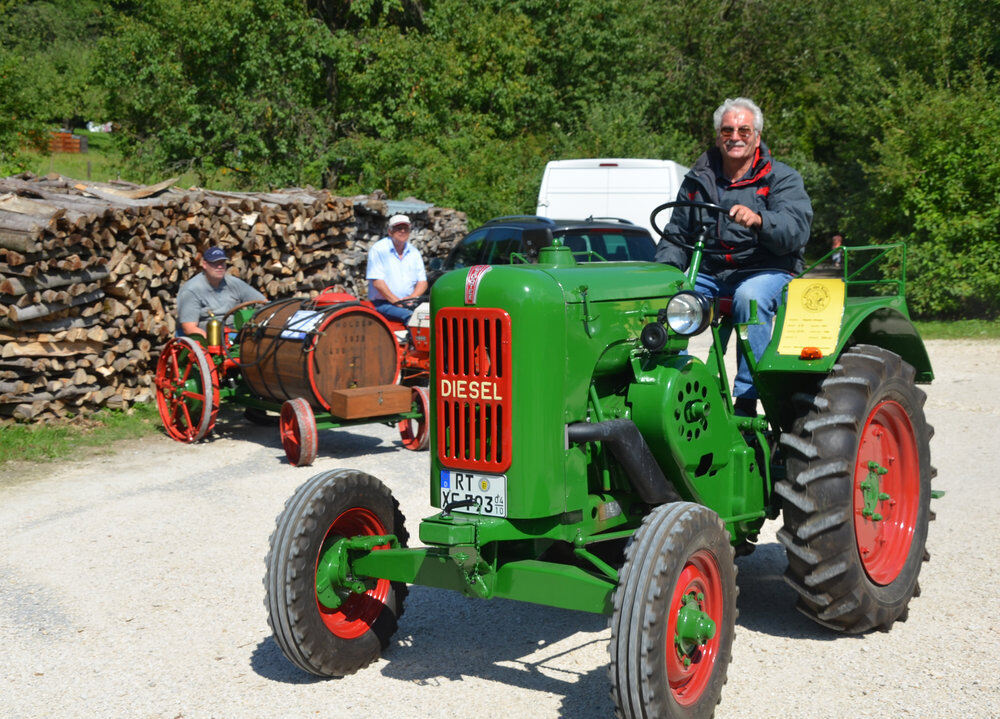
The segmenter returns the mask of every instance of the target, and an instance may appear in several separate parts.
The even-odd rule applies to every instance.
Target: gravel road
[[[382,479],[398,498],[413,534],[420,518],[433,513],[428,501],[428,454],[402,451],[395,430],[377,425],[320,433],[319,458],[311,469],[288,466],[275,429],[251,426],[226,409],[216,437],[196,446],[179,445],[162,436],[114,445],[107,454],[58,464],[5,467],[0,477],[0,717],[303,717],[308,716],[447,717],[494,716],[602,718],[613,714],[608,688],[606,617],[500,600],[472,600],[446,591],[412,587],[399,632],[382,659],[353,677],[317,681],[288,663],[269,635],[263,603],[264,556],[276,516],[298,485],[316,472],[341,467],[359,468]],[[940,471],[935,486],[948,492],[931,506],[938,512],[927,543],[933,559],[922,568],[922,596],[912,602],[909,620],[888,632],[852,637],[834,635],[793,610],[793,592],[781,579],[786,559],[770,522],[754,555],[739,560],[740,613],[729,680],[715,717],[1000,717],[1000,499],[996,468],[1000,466],[1000,342],[934,342],[928,346],[938,379],[928,388],[927,416],[936,429],[931,458]]]

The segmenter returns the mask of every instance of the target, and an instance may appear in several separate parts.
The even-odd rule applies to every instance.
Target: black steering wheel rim
[[[729,221],[729,210],[715,203],[692,200],[675,200],[658,205],[650,214],[650,225],[661,238],[685,250],[692,251],[696,250],[696,241],[689,241],[687,235],[680,235],[672,233],[665,233],[665,229],[656,224],[656,216],[664,210],[677,207],[689,207],[712,212]],[[725,254],[732,251],[725,248],[702,247],[702,252],[708,254]],[[699,220],[699,233],[703,233],[705,229],[716,221],[712,220]]]

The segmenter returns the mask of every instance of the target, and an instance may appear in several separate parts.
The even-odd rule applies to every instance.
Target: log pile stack
[[[200,252],[213,243],[228,249],[231,270],[272,299],[315,294],[329,285],[364,296],[364,270],[369,243],[383,234],[389,205],[379,196],[340,198],[323,191],[297,188],[266,193],[235,193],[173,188],[171,180],[147,188],[127,183],[86,184],[60,177],[23,175],[0,180],[0,421],[61,418],[152,399],[157,351],[175,332],[175,300],[180,284],[198,272]],[[415,243],[426,259],[443,255],[467,231],[464,213],[430,207],[412,215]]]

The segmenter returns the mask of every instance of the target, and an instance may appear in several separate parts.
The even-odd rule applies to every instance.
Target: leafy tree
[[[323,152],[333,136],[332,115],[323,80],[323,62],[329,52],[329,35],[321,24],[307,16],[301,4],[292,0],[223,0],[194,4],[178,0],[159,0],[144,4],[140,13],[121,17],[114,34],[103,41],[100,78],[108,93],[110,109],[123,126],[120,143],[139,169],[169,171],[192,169],[206,177],[219,169],[233,173],[239,186],[296,184],[303,179],[307,158]]]

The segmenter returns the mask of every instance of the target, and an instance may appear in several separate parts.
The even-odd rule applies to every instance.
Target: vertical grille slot
[[[511,464],[511,368],[510,317],[503,309],[452,307],[437,312],[435,337],[437,397],[436,401],[437,447],[439,460],[448,467],[496,473],[504,472]]]

